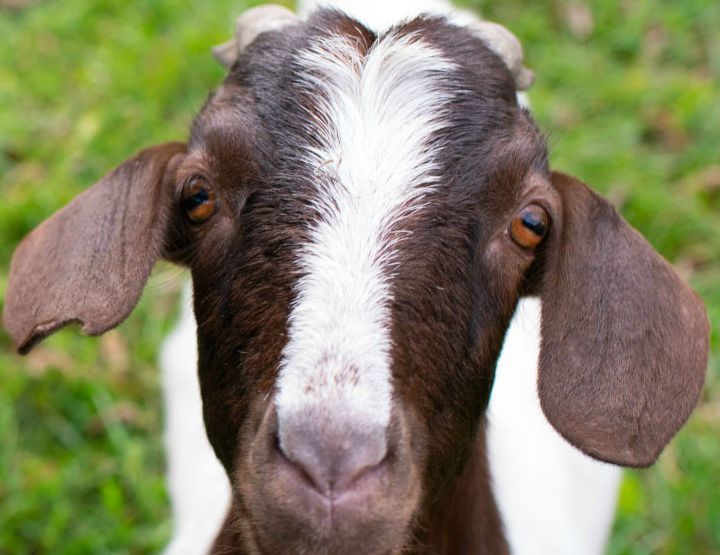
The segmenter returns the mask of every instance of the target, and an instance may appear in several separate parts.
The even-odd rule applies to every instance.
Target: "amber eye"
[[[545,209],[538,205],[533,204],[525,208],[515,216],[512,222],[510,231],[513,239],[520,246],[527,249],[534,249],[539,245],[546,233],[548,228],[548,215]]]
[[[203,177],[195,176],[187,181],[182,188],[180,203],[185,211],[190,220],[194,223],[202,223],[208,220],[216,213],[219,203],[214,192],[213,192],[208,183]]]

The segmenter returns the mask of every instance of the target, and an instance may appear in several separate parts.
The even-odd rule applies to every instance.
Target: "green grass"
[[[637,228],[686,275],[707,303],[714,327],[712,359],[703,401],[690,422],[651,470],[626,472],[609,554],[708,554],[720,552],[720,180],[720,4],[715,0],[597,1],[590,3],[592,30],[582,23],[582,2],[465,1],[513,29],[525,44],[529,64],[538,74],[531,96],[537,118],[550,137],[554,167],[576,174],[610,197]],[[249,2],[233,1],[166,0],[133,2],[67,0],[36,2],[21,10],[0,10],[0,305],[4,294],[11,251],[30,229],[136,150],[153,143],[184,137],[189,121],[224,73],[209,57],[209,47],[227,38],[233,17]],[[157,346],[171,325],[182,272],[163,264],[155,272],[137,310],[125,325],[99,339],[87,339],[68,329],[44,343],[26,359],[12,353],[9,337],[0,331],[0,553],[146,553],[160,550],[170,533],[163,467],[161,403],[155,364]]]

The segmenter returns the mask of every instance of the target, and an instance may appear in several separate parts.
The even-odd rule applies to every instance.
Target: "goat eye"
[[[217,211],[219,203],[214,193],[205,179],[199,176],[196,176],[187,181],[182,188],[180,203],[190,220],[194,223],[203,223],[212,217]]]
[[[519,246],[528,249],[534,249],[539,245],[546,233],[548,228],[548,215],[545,209],[538,205],[533,204],[527,207],[515,216],[512,222],[510,232],[513,239]]]

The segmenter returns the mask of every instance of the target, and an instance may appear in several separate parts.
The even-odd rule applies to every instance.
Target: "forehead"
[[[526,113],[517,106],[514,82],[501,60],[471,33],[437,18],[416,19],[377,36],[357,22],[338,12],[326,10],[316,13],[308,22],[261,35],[244,53],[221,88],[210,99],[193,126],[190,146],[226,151],[234,146],[249,149],[248,142],[259,151],[254,153],[267,173],[291,173],[297,180],[307,177],[308,157],[315,158],[331,143],[339,143],[339,135],[355,130],[352,144],[341,145],[356,150],[390,148],[389,142],[412,144],[422,150],[431,142],[440,147],[434,154],[435,171],[442,171],[461,162],[473,171],[489,167],[484,158],[497,157],[497,148],[522,138],[521,160],[545,170],[545,143]],[[386,158],[401,159],[409,148],[386,151]],[[337,159],[315,160],[325,171]],[[424,135],[422,144],[413,143],[419,133]],[[238,139],[238,127],[247,135]]]

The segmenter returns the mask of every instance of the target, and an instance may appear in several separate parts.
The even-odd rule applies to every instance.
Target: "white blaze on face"
[[[282,440],[283,423],[296,418],[342,416],[343,423],[352,420],[352,426],[386,426],[390,419],[392,393],[390,308],[394,253],[405,234],[397,225],[402,219],[423,207],[423,199],[438,181],[436,160],[442,145],[433,137],[447,124],[447,107],[452,98],[446,75],[455,67],[436,50],[416,36],[398,36],[393,33],[378,40],[367,54],[358,50],[357,39],[331,35],[298,57],[304,87],[311,91],[317,114],[308,116],[308,134],[318,141],[304,147],[304,160],[313,172],[317,189],[314,205],[320,217],[298,259],[303,273],[296,285],[296,299],[289,318],[289,339],[283,353],[277,387],[276,403]]]

